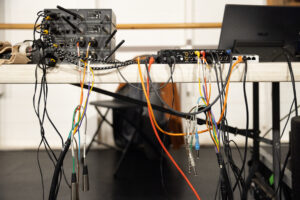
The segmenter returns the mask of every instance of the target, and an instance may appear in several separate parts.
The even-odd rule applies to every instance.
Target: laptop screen
[[[285,46],[292,47],[295,51],[299,50],[300,32],[300,7],[265,6],[241,5],[226,5],[223,20],[221,34],[219,44],[219,49],[232,49],[235,41],[260,42],[277,42],[282,41]]]

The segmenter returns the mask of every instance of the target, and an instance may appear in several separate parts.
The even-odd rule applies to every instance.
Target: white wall
[[[116,14],[118,23],[169,23],[192,22],[221,22],[223,16],[224,6],[227,3],[250,4],[265,4],[265,0],[253,0],[243,1],[233,0],[229,1],[223,0],[198,1],[194,0],[179,1],[167,0],[154,0],[150,1],[132,0],[122,1],[100,0],[86,1],[72,0],[64,1],[54,0],[50,1],[18,0],[1,0],[0,9],[5,9],[0,16],[1,22],[10,23],[33,23],[39,10],[46,8],[54,8],[57,4],[69,8],[112,8]],[[40,139],[38,123],[32,105],[33,85],[5,85],[4,93],[0,100],[0,149],[36,148]],[[119,30],[117,34],[117,41],[125,39],[124,47],[117,54],[117,58],[121,60],[127,59],[139,54],[150,53],[162,48],[171,47],[191,48],[195,46],[217,46],[221,29],[199,29],[197,30]],[[49,86],[49,97],[48,102],[50,114],[64,137],[66,137],[69,130],[71,117],[74,107],[78,104],[79,89],[69,85],[54,85]],[[245,127],[244,103],[242,93],[242,84],[236,83],[230,85],[230,90],[228,104],[228,119],[230,124],[241,128]],[[269,83],[262,83],[260,93],[261,99],[260,110],[262,132],[271,126],[271,87]],[[180,84],[182,99],[182,110],[188,110],[197,100],[197,86],[193,84]],[[0,30],[0,40],[7,40],[13,43],[32,38],[32,31],[24,30]],[[282,83],[281,111],[282,115],[287,114],[292,98],[292,92],[290,83]],[[88,134],[93,134],[97,124],[97,116],[93,107],[89,107],[88,114],[89,123]],[[47,135],[52,145],[58,147],[60,143],[54,131],[46,124]],[[250,107],[250,123],[252,120],[252,105],[251,84],[247,84],[248,99]],[[209,136],[202,134],[201,139],[201,144],[212,144]],[[106,127],[103,133],[107,134],[105,138],[111,142],[109,129]],[[101,87],[114,90],[117,85],[101,85]],[[108,97],[93,94],[92,99],[103,99]],[[238,142],[242,144],[245,139],[237,137]],[[219,113],[218,106],[216,106],[215,115]],[[287,141],[287,133],[283,138]],[[213,90],[215,96],[217,91]]]

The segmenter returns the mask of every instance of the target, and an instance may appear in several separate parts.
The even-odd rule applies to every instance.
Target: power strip
[[[180,64],[190,64],[197,63],[198,59],[196,54],[195,51],[202,52],[201,57],[205,55],[206,62],[210,64],[214,62],[212,61],[218,58],[221,63],[229,63],[230,61],[230,57],[229,53],[225,50],[213,49],[164,49],[159,51],[158,50],[156,62],[161,64],[165,64],[169,62],[168,60],[171,60],[172,56],[175,60],[175,63]]]
[[[259,56],[255,54],[233,54],[232,57],[233,62],[237,60],[238,60],[239,55],[240,56],[243,57],[245,57],[247,58],[247,62],[252,63],[259,63]]]

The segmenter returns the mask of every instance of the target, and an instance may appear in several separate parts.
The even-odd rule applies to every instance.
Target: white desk
[[[248,65],[247,82],[281,82],[290,81],[290,76],[287,63],[249,63]],[[35,79],[34,75],[36,65],[32,64],[26,65],[4,65],[0,66],[0,83],[34,83]],[[47,83],[79,83],[79,79],[78,72],[75,65],[63,64],[52,69],[48,70],[47,79]],[[197,82],[197,65],[189,64],[176,64],[173,76],[175,82]],[[124,83],[123,79],[115,69],[113,70],[107,70],[95,71],[95,83]],[[151,69],[151,75],[153,82],[164,82],[170,77],[170,70],[168,65],[164,65],[154,64]],[[137,65],[130,65],[119,70],[128,81],[133,83],[140,82]],[[244,64],[240,64],[233,72],[231,79],[234,82],[239,82],[243,80]],[[295,79],[296,81],[300,81],[300,63],[292,63]],[[228,64],[222,65],[223,71],[223,77],[225,80],[228,70]],[[215,73],[212,69],[212,80],[215,80]],[[142,65],[143,74],[146,74],[144,65]],[[42,75],[41,70],[40,69],[38,75]]]

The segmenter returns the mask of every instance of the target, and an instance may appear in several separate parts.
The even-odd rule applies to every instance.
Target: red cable
[[[192,190],[198,200],[201,200],[197,192],[184,173],[178,165],[165,146],[161,140],[159,135],[157,131],[153,121],[152,116],[150,113],[150,110],[149,105],[148,103],[148,108],[149,118],[153,129],[156,137],[164,151],[169,158],[172,162],[179,172],[183,177],[189,186]],[[150,74],[150,69],[153,62],[154,62],[154,58],[152,56],[149,61],[149,72]],[[149,77],[147,77],[147,94],[149,98]]]

